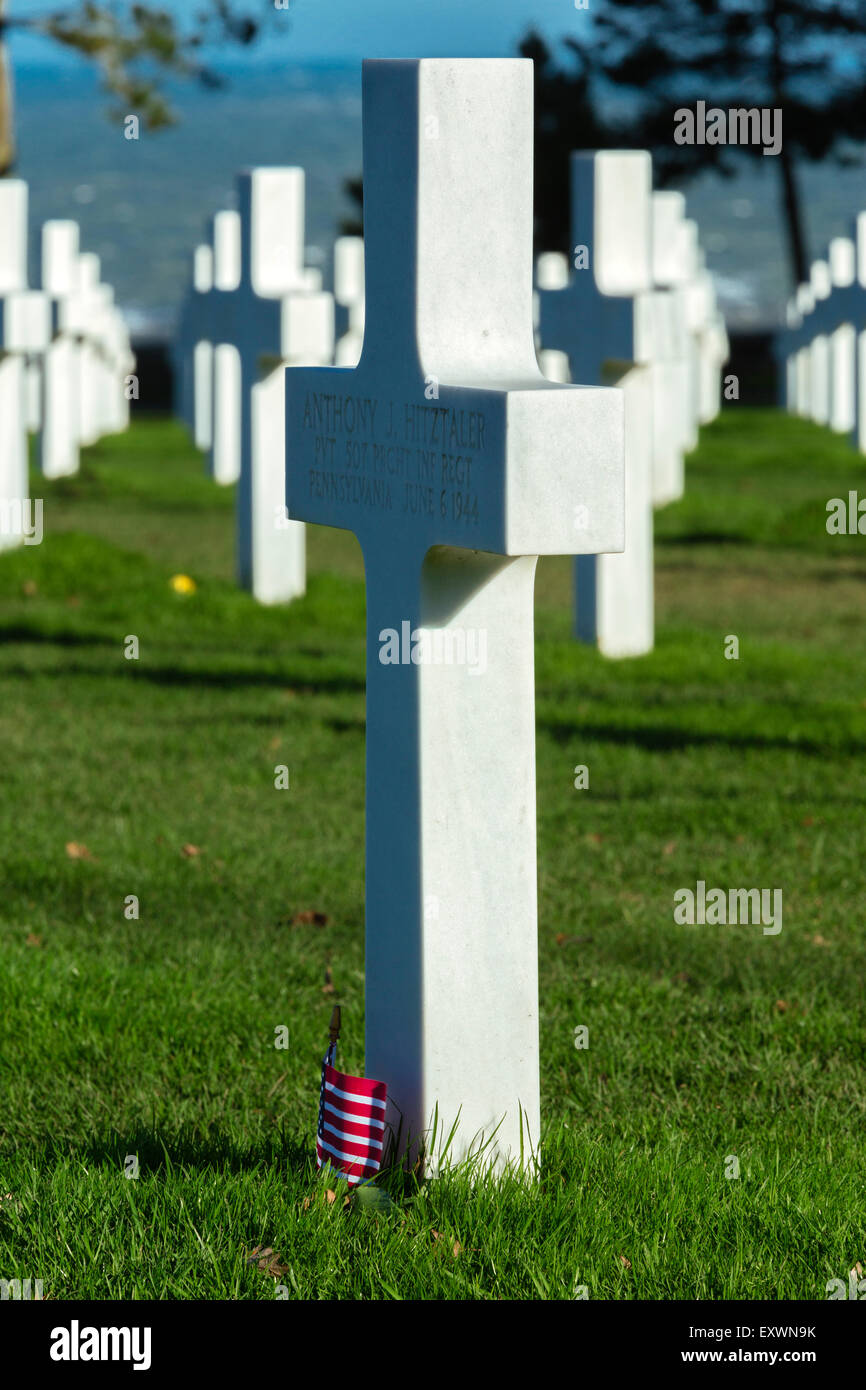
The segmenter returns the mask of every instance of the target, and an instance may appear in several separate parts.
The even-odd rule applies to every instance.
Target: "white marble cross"
[[[625,550],[622,554],[579,555],[575,563],[577,636],[611,657],[639,656],[653,649],[654,637],[652,476],[653,465],[652,386],[649,368],[654,352],[651,231],[651,158],[645,151],[574,153],[571,160],[572,242],[575,248],[588,248],[588,265],[574,270],[566,289],[539,289],[539,326],[542,345],[567,356],[571,381],[617,387],[623,391],[625,415]]]
[[[46,295],[27,289],[27,252],[28,188],[23,180],[0,180],[0,550],[22,542],[29,514],[28,437],[28,367],[43,354],[50,337],[50,307]]]
[[[304,172],[298,168],[258,168],[238,175],[239,213],[235,222],[215,220],[214,286],[208,296],[207,328],[215,348],[214,423],[214,472],[221,461],[220,446],[227,436],[240,439],[240,463],[237,510],[237,557],[239,580],[262,603],[288,602],[305,591],[305,529],[285,516],[284,364],[332,362],[334,346],[333,296],[318,289],[320,274],[304,268]],[[220,236],[224,236],[230,253],[221,255]],[[227,406],[229,418],[225,429],[220,418]]]
[[[796,410],[800,417],[809,418],[811,414],[812,376],[811,332],[810,317],[815,308],[816,302],[815,296],[810,284],[803,284],[797,287],[795,298],[795,307],[801,325],[794,341],[798,344],[795,357],[796,393]]]
[[[653,278],[657,293],[653,302],[655,355],[650,368],[653,398],[653,502],[657,508],[682,498],[684,491],[684,452],[693,445],[694,431],[691,416],[692,372],[683,288],[689,272],[682,256],[686,204],[682,194],[674,190],[658,190],[652,194],[653,246]]]
[[[202,291],[200,340],[209,343],[213,374],[210,398],[212,417],[208,432],[208,474],[220,485],[233,485],[241,475],[241,371],[239,351],[233,341],[220,342],[219,333],[235,334],[230,301],[223,296],[237,292],[241,279],[241,226],[239,213],[234,210],[221,210],[210,219],[210,234],[212,279],[209,287]],[[205,405],[206,391],[200,398],[202,410]]]
[[[829,298],[832,288],[829,265],[826,260],[820,259],[811,264],[809,285],[814,306],[805,326],[810,336],[808,352],[810,385],[809,390],[809,415],[815,423],[828,425],[830,409],[830,355],[828,335],[823,326],[823,302]]]
[[[535,834],[533,587],[537,555],[623,548],[623,433],[621,392],[551,384],[542,377],[535,358],[532,318],[532,64],[526,60],[366,62],[362,71],[367,325],[358,368],[286,372],[287,500],[291,517],[352,530],[363,545],[367,589],[366,1074],[388,1082],[391,1125],[402,1121],[402,1142],[422,1140],[433,1161],[452,1124],[459,1122],[450,1156],[460,1159],[486,1137],[488,1160],[528,1163],[539,1132],[537,884]]]
[[[363,343],[365,312],[364,287],[364,245],[362,237],[345,236],[337,239],[334,248],[334,296],[341,313],[340,335],[337,342],[334,361],[337,366],[355,367],[360,359]]]
[[[720,414],[722,395],[722,368],[728,357],[729,346],[724,319],[718,309],[713,278],[707,269],[705,255],[702,249],[698,248],[696,273],[687,291],[691,308],[690,325],[696,338],[698,383],[698,421],[700,425],[711,423]]]
[[[181,309],[173,347],[173,358],[176,393],[176,411],[186,425],[198,450],[208,450],[212,447],[213,375],[213,346],[207,337],[206,310],[207,296],[213,287],[213,247],[203,243],[196,247],[193,254],[192,275]]]
[[[828,383],[827,422],[835,432],[851,434],[856,447],[858,443],[858,403],[857,399],[858,361],[858,341],[866,328],[866,214],[861,214],[855,221],[852,238],[839,237],[831,240],[826,261],[830,285],[829,294],[816,297],[815,307],[807,322],[813,337],[826,338]]]
[[[775,334],[773,344],[773,353],[776,364],[777,390],[777,405],[791,413],[795,413],[797,408],[797,353],[799,349],[802,326],[802,319],[797,307],[797,299],[793,297],[787,301],[785,311],[785,323]]]
[[[45,351],[43,378],[43,418],[39,441],[40,468],[44,476],[52,478],[78,473],[80,464],[80,401],[82,374],[81,342],[73,326],[70,306],[78,292],[79,226],[72,220],[49,220],[43,224],[41,242],[41,283],[51,305],[51,341]]]

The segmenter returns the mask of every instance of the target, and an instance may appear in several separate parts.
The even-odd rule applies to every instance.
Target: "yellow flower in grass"
[[[170,581],[170,585],[176,593],[183,594],[191,594],[195,592],[197,587],[195,581],[189,576],[185,574],[177,574],[172,577]]]

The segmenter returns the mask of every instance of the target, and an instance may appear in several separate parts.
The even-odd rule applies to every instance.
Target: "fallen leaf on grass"
[[[65,846],[65,850],[68,857],[72,859],[80,859],[93,860],[94,857],[87,847],[84,843],[71,842],[67,842]]]
[[[189,843],[183,845],[182,850],[182,854],[186,857],[190,858],[199,856],[202,852],[199,846]]]
[[[620,1255],[619,1258],[624,1267],[630,1269],[632,1266],[630,1261],[624,1255]]]
[[[29,933],[26,939],[25,944],[30,947],[40,947],[42,944],[42,938],[39,934]]]
[[[832,944],[824,938],[819,932],[811,938],[813,945],[828,947]]]
[[[24,596],[31,597],[36,595],[38,591],[38,587],[35,581],[31,579],[23,581],[22,588],[22,592]]]
[[[288,1272],[288,1266],[281,1263],[280,1258],[274,1251],[272,1247],[266,1247],[256,1246],[253,1250],[245,1255],[246,1263],[256,1265],[258,1269],[276,1279]]]
[[[447,1241],[448,1238],[436,1229],[432,1229],[431,1233],[434,1243],[440,1241]],[[451,1247],[451,1253],[455,1258],[461,1253],[462,1247],[458,1241],[454,1241]]]
[[[327,925],[330,919],[326,913],[315,910],[305,910],[296,913],[292,920],[292,925],[314,925],[319,927],[323,927]]]
[[[776,1000],[775,1007],[776,1011],[782,1013],[788,1010],[790,1006],[788,1002],[782,999]]]
[[[676,848],[676,841],[670,841],[665,844],[662,851],[664,856],[669,856],[673,854]]]
[[[338,1193],[332,1189],[326,1189],[324,1193],[325,1199],[329,1207],[337,1201]],[[314,1200],[314,1196],[311,1195],[304,1198],[302,1205],[303,1210],[309,1210]],[[347,1195],[344,1198],[342,1205],[343,1209],[351,1205],[351,1197]]]

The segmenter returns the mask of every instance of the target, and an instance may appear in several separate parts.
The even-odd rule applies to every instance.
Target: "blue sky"
[[[365,57],[462,56],[513,56],[516,41],[532,26],[553,38],[586,31],[591,11],[575,10],[574,0],[292,0],[288,13],[275,11],[271,0],[241,0],[241,9],[267,15],[269,34],[256,50],[256,62],[288,55],[302,61],[358,59]],[[22,35],[14,35],[12,52],[15,65],[64,61],[55,44]],[[59,0],[9,0],[9,18],[48,12],[62,7]],[[180,17],[191,15],[207,4],[207,0],[160,0],[163,5]],[[289,20],[290,36],[280,32]]]

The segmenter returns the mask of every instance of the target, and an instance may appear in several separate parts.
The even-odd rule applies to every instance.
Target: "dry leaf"
[[[201,855],[201,849],[197,846],[191,843],[183,844],[182,851],[183,856],[191,858]]]
[[[562,946],[569,939],[565,933],[557,933],[555,939],[557,945]]]
[[[67,856],[72,859],[83,859],[92,860],[93,856],[87,847],[84,843],[71,842],[67,842],[65,848]]]
[[[276,750],[280,745],[282,741],[282,737],[279,735],[275,735],[270,741],[268,746],[271,751]]]
[[[264,1247],[257,1246],[245,1257],[248,1264],[255,1263],[258,1269],[275,1279],[288,1272],[288,1266],[281,1263],[280,1258],[274,1251],[272,1247]]]
[[[292,925],[314,925],[320,927],[324,927],[329,922],[329,918],[326,913],[315,910],[305,910],[295,914],[292,920]]]
[[[620,1260],[624,1267],[629,1269],[632,1267],[630,1261],[624,1255],[620,1255]]]
[[[780,999],[775,1002],[775,1009],[781,1013],[787,1011],[790,1006],[787,1001]]]
[[[801,822],[802,825],[807,827],[814,824],[814,817],[808,816],[803,818]]]
[[[668,856],[673,854],[676,848],[676,842],[670,841],[665,844],[663,848],[663,855]]]
[[[459,1242],[455,1241],[451,1251],[456,1258],[460,1253],[462,1248]]]
[[[856,1275],[858,1279],[862,1277],[863,1272],[862,1267],[860,1262],[858,1260],[850,1272],[851,1277],[852,1276]]]
[[[35,596],[38,591],[38,587],[35,581],[31,579],[23,581],[22,588],[22,592],[25,596],[30,597]]]
[[[331,1189],[326,1189],[326,1198],[329,1205],[333,1204],[336,1199],[336,1192]]]
[[[26,939],[25,945],[32,947],[39,947],[42,943],[42,936],[33,933],[29,933]]]
[[[819,932],[812,937],[812,944],[819,946],[829,947],[831,943],[826,940]]]

